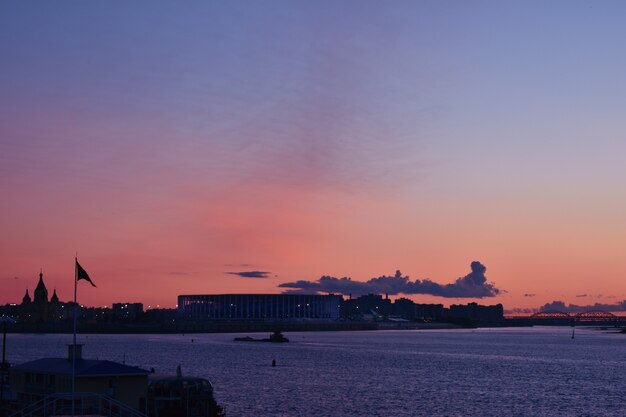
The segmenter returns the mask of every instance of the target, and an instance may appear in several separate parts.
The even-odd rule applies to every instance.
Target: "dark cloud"
[[[186,276],[190,274],[186,272],[184,272],[176,271],[172,271],[168,273],[171,275],[180,276]]]
[[[444,297],[455,298],[475,298],[492,297],[502,292],[491,283],[487,283],[486,273],[486,267],[479,262],[471,262],[471,271],[468,275],[458,278],[453,284],[439,284],[428,279],[411,281],[408,276],[403,276],[399,270],[392,276],[382,276],[370,279],[366,282],[352,280],[348,277],[339,278],[328,276],[323,276],[316,281],[309,281],[303,280],[280,284],[279,287],[304,291],[310,293],[331,293],[360,295],[371,293],[381,294],[385,293],[393,295],[400,294],[427,294]]]
[[[527,293],[523,295],[525,296],[523,297],[534,297],[537,295],[533,293]]]
[[[564,302],[560,301],[552,301],[554,302],[544,304],[543,306],[539,308],[540,313],[541,312],[562,311],[566,311],[567,307]]]
[[[291,290],[286,290],[281,293],[284,294],[303,295],[310,295],[312,292],[310,290],[302,289],[289,289]]]
[[[262,271],[243,271],[241,272],[226,272],[226,274],[234,275],[245,278],[269,278],[271,273],[272,272]]]
[[[544,305],[539,308],[539,312],[552,312],[557,311],[571,313],[576,313],[599,310],[604,311],[626,311],[626,300],[614,304],[598,303],[591,305],[579,305],[571,304],[567,305],[561,301],[554,301]]]

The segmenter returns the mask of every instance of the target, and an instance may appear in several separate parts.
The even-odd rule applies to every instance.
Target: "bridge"
[[[597,325],[622,326],[626,326],[626,317],[621,317],[609,312],[598,310],[593,310],[575,313],[571,313],[553,310],[554,311],[544,311],[538,312],[528,317],[524,317],[512,318],[515,322],[530,325]]]
[[[530,316],[532,319],[570,319],[578,322],[609,321],[619,321],[619,317],[612,313],[600,310],[593,310],[572,314],[561,311],[545,311],[536,313]]]

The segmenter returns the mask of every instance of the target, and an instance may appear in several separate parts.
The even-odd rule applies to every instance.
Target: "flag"
[[[78,262],[76,259],[76,270],[77,280],[79,280],[83,279],[87,281],[94,287],[96,287],[94,283],[92,281],[87,273]]]

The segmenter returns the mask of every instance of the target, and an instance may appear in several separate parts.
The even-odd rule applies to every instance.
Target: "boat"
[[[185,377],[179,374],[175,376],[154,374],[149,376],[148,391],[148,416],[161,417],[224,417],[224,411],[216,402],[213,395],[213,387],[208,380],[197,377]]]
[[[260,342],[281,343],[285,343],[290,340],[284,336],[281,331],[275,331],[274,333],[270,334],[269,338],[257,339],[253,338],[249,336],[241,337],[235,337],[233,341],[250,342]]]

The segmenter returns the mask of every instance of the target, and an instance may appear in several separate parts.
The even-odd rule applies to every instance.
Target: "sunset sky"
[[[276,293],[300,288],[295,283],[317,286],[322,275],[364,282],[379,276],[394,276],[396,270],[427,287],[442,288],[469,274],[473,260],[485,266],[487,298],[457,297],[461,292],[400,294],[419,302],[504,304],[505,309],[534,308],[556,300],[579,305],[614,304],[626,299],[626,3],[619,1],[280,1],[8,1],[0,3],[0,303],[19,302],[27,287],[32,294],[41,267],[50,293],[56,288],[61,300],[71,300],[75,253],[98,287],[80,284],[78,301],[91,306],[128,301],[173,308],[180,293]]]

